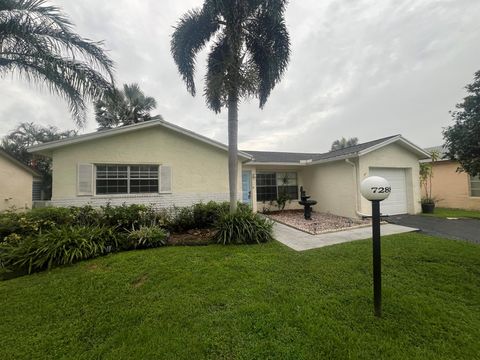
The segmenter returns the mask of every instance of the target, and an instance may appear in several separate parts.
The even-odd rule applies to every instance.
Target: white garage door
[[[381,208],[381,213],[388,215],[404,214],[408,212],[407,207],[406,172],[405,174],[405,169],[387,168],[370,168],[370,176],[379,176],[388,180],[392,188],[390,196],[380,204]]]

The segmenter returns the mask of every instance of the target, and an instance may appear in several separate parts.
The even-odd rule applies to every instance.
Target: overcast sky
[[[291,38],[291,61],[283,81],[274,89],[264,110],[260,110],[256,99],[241,104],[239,116],[239,140],[241,149],[325,152],[338,137],[358,137],[362,142],[399,133],[420,146],[433,146],[442,143],[441,129],[451,123],[449,112],[465,95],[464,86],[472,80],[474,72],[480,69],[480,0],[292,0],[287,9],[286,16]],[[155,97],[158,103],[157,110],[166,120],[225,143],[227,139],[226,110],[218,115],[207,109],[201,92],[194,98],[188,94],[178,74],[169,50],[170,37],[177,19],[186,11],[202,4],[202,0],[56,0],[52,2],[62,7],[76,25],[80,35],[95,40],[102,40],[116,64],[117,84],[138,82],[146,94]],[[36,88],[13,77],[0,80],[0,136],[22,121],[31,121],[45,125],[50,124],[65,130],[74,126],[65,103],[43,89]],[[198,89],[202,89],[207,49],[200,54],[196,77]],[[97,127],[91,114],[87,126],[82,132],[91,132]]]

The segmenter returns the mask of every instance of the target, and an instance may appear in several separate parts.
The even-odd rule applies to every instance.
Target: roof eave
[[[104,130],[96,132],[77,136],[77,137],[58,140],[43,144],[32,146],[26,150],[31,153],[36,153],[47,156],[51,156],[52,151],[59,148],[87,141],[95,140],[101,138],[108,137],[136,130],[157,126],[162,126],[173,131],[177,132],[223,150],[228,151],[228,147],[221,143],[198,134],[173,124],[167,122],[163,120],[153,120],[139,124],[135,124],[108,130]],[[247,160],[251,160],[253,157],[249,154],[239,151],[238,156],[243,159]]]
[[[256,165],[275,166],[305,166],[310,164],[310,163],[290,162],[264,162],[250,161],[252,162],[247,162],[246,165]]]
[[[426,151],[414,144],[404,138],[400,135],[399,135],[392,138],[363,150],[358,152],[358,156],[362,156],[388,145],[399,141],[410,148],[414,152],[416,152],[420,160],[429,159],[430,155]]]

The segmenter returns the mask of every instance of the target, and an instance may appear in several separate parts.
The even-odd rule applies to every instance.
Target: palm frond
[[[207,67],[207,72],[205,78],[205,84],[204,93],[206,100],[207,106],[217,113],[219,113],[225,102],[226,93],[225,84],[225,78],[227,74],[228,66],[228,58],[230,54],[229,44],[225,37],[222,37],[214,43],[208,56]]]
[[[264,106],[271,92],[275,86],[281,79],[289,63],[290,51],[290,43],[288,31],[283,18],[272,17],[268,12],[264,11],[256,15],[255,21],[248,22],[246,36],[246,46],[251,56],[251,60],[258,69],[259,83],[258,95],[261,109]]]
[[[215,15],[206,8],[200,10],[198,9],[187,12],[180,20],[177,25],[171,39],[171,52],[179,72],[187,86],[187,90],[194,96],[196,92],[194,79],[194,75],[196,59],[196,55],[206,44],[218,29],[220,24],[216,20]]]
[[[82,38],[72,31],[73,25],[58,7],[52,6],[43,0],[0,0],[0,76],[10,71],[17,71],[26,79],[47,85],[52,92],[57,93],[66,99],[69,103],[73,117],[79,125],[83,125],[85,120],[86,101],[95,100],[102,96],[104,91],[108,91],[112,88],[113,78],[113,63],[102,48],[102,42],[95,42]]]

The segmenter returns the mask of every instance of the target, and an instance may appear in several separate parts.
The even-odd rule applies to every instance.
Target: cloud
[[[243,102],[240,108],[239,140],[241,148],[316,152],[328,150],[334,140],[343,136],[357,136],[363,141],[399,133],[421,146],[441,144],[441,129],[451,121],[448,113],[464,95],[464,88],[478,68],[480,31],[478,25],[480,2],[473,0],[409,0],[397,1],[349,0],[325,1],[303,0],[290,2],[286,15],[292,43],[291,63],[283,80],[273,92],[264,110],[260,110],[256,99]],[[194,98],[187,93],[175,67],[169,51],[170,35],[177,20],[186,10],[202,5],[201,0],[132,2],[126,0],[92,1],[57,0],[74,21],[80,34],[95,40],[105,40],[105,46],[116,63],[117,83],[138,82],[147,94],[157,98],[159,112],[167,120],[223,142],[227,142],[227,125],[226,112],[217,115],[206,108],[201,92]],[[8,77],[0,81],[0,134],[4,134],[18,122],[27,120],[67,128],[74,127],[66,103],[15,78]],[[203,89],[206,50],[199,55],[196,78],[198,88]],[[95,130],[95,122],[91,114],[86,131]]]

